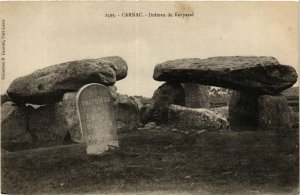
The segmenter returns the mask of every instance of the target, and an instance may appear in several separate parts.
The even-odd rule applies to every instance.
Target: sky
[[[125,79],[118,81],[116,85],[119,93],[131,95],[142,95],[150,98],[153,93],[163,82],[154,81],[152,77],[155,65],[169,60],[185,58],[204,58],[216,56],[252,55],[263,56],[274,56],[282,64],[293,66],[299,75],[298,36],[298,2],[0,2],[0,13],[1,21],[5,20],[5,78],[1,83],[1,94],[5,93],[9,85],[15,78],[26,75],[38,69],[51,65],[88,58],[98,58],[116,55],[121,57],[128,63],[128,74]],[[193,17],[186,18],[174,17],[119,17],[111,18],[105,17],[105,14],[120,14],[129,12],[156,13],[194,13]]]

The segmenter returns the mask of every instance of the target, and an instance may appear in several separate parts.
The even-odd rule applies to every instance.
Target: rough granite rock
[[[62,104],[61,102],[62,108],[62,114],[64,118],[65,124],[65,126],[68,131],[70,135],[71,140],[78,143],[83,143],[82,131],[81,131],[79,119],[76,106],[76,98],[77,92],[68,92],[70,93],[65,93],[62,99]]]
[[[149,122],[151,122],[150,119],[150,113],[151,109],[150,104],[147,104],[143,106],[142,107],[140,110],[140,122],[141,124],[145,124]]]
[[[242,127],[248,127],[257,128],[257,119],[258,109],[257,100],[259,96],[235,91],[234,90],[230,98],[229,107],[229,119],[231,126]]]
[[[235,90],[260,94],[276,94],[292,86],[297,80],[297,73],[293,67],[285,65],[280,65],[278,61],[274,57],[258,56],[225,56],[223,57],[215,57],[204,59],[194,58],[173,60],[162,63],[155,66],[153,78],[158,81],[174,81],[182,83],[191,82],[206,85],[216,86],[233,89]]]
[[[6,94],[2,94],[1,97],[1,104],[2,106],[5,102],[12,101],[10,97]]]
[[[150,103],[149,106],[143,108],[141,112],[143,116],[143,120],[142,123],[152,122],[156,122],[158,124],[164,124],[168,122],[168,108],[170,104],[182,105],[183,107],[185,104],[185,95],[184,90],[180,83],[165,83],[162,85],[155,91]]]
[[[296,113],[299,112],[299,86],[295,86],[295,87],[290,88],[286,90],[281,93],[283,95],[287,98],[289,106],[291,106],[292,110]]]
[[[222,130],[226,131],[229,130],[229,124],[227,120],[223,115],[219,114],[207,109],[203,108],[189,108],[172,104],[172,105],[169,106],[169,123],[178,127],[182,127],[196,129],[217,130]]]
[[[13,101],[18,103],[47,104],[60,101],[64,93],[76,91],[85,84],[92,83],[100,83],[107,86],[112,85],[118,80],[125,78],[127,74],[127,64],[123,59],[117,56],[109,57],[95,59],[86,59],[77,61],[73,61],[51,66],[37,70],[26,76],[20,77],[14,80],[8,88],[7,93],[12,99]]]
[[[156,129],[158,127],[162,128],[160,126],[156,126],[158,125],[154,122],[150,122],[145,125],[143,126],[145,127],[141,127],[137,129],[140,130],[147,130]]]
[[[107,87],[110,92],[113,99],[114,100],[116,100],[117,96],[117,87],[114,85],[110,86]]]
[[[23,143],[30,143],[32,142],[32,138],[30,134],[27,130],[27,124],[26,111],[25,107],[18,107],[12,102],[7,101],[2,105],[1,106],[1,143],[2,147],[10,146],[14,144]]]
[[[220,106],[222,107],[218,107],[210,108],[210,110],[216,113],[220,113],[221,114],[227,118],[229,118],[229,114],[228,111],[229,107],[227,106]]]
[[[197,83],[184,83],[182,84],[185,92],[185,106],[191,108],[210,108],[210,99],[208,90],[208,86],[196,84]]]
[[[139,110],[142,110],[140,109],[144,106],[138,98],[134,96],[130,96],[133,98],[137,105]]]
[[[65,114],[62,108],[62,107],[61,103],[53,103],[55,104],[51,104],[44,106],[40,106],[39,108],[35,109],[31,107],[27,106],[29,111],[28,112],[29,131],[31,132],[35,141],[41,143],[64,143],[66,137],[68,133],[68,130],[67,125],[65,121]]]
[[[123,132],[136,129],[139,125],[140,119],[140,115],[138,106],[134,98],[129,96],[125,95],[118,94],[116,99],[114,102],[116,117],[117,126],[118,132]]]
[[[292,128],[299,128],[299,112],[294,112],[292,108],[290,106],[290,108],[292,112],[290,114],[290,119]]]
[[[292,113],[292,109],[288,106],[288,103],[286,97],[279,95],[277,96],[263,95],[258,98],[258,123],[259,127],[265,130],[274,130],[285,131],[290,130],[290,129],[292,125],[290,117]]]

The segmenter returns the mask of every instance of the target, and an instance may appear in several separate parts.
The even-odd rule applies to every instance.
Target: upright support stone
[[[77,92],[68,92],[70,93],[65,93],[62,99],[62,106],[64,117],[65,123],[70,135],[71,140],[78,143],[84,143],[81,129],[77,110],[76,106],[76,102]]]
[[[27,130],[27,125],[28,123],[26,113],[26,108],[17,106],[12,102],[9,101],[4,103],[1,107],[1,146],[5,148],[6,147],[12,146],[15,144],[25,144],[32,143],[32,138],[30,134]]]
[[[229,104],[229,115],[230,125],[233,127],[237,127],[235,126],[242,127],[249,127],[256,128],[257,126],[257,121],[258,107],[257,102],[258,96],[256,95],[243,93],[241,92],[234,91],[231,96]]]
[[[194,83],[184,83],[182,84],[185,92],[185,106],[191,108],[210,108],[210,100],[209,95],[208,88],[206,85],[202,85]]]
[[[258,98],[258,125],[265,130],[281,130],[279,131],[289,130],[291,127],[290,116],[292,111],[290,107],[289,109],[288,103],[286,97],[278,95],[279,96],[263,95]]]
[[[140,119],[140,115],[138,106],[134,98],[126,95],[118,94],[114,103],[115,107],[116,114],[117,128],[119,133],[121,132],[125,132],[127,131],[136,129],[138,127]]]
[[[67,113],[65,112],[61,103],[53,103],[55,104],[50,104],[43,106],[41,106],[35,109],[35,108],[31,106],[27,106],[28,129],[31,133],[35,141],[39,143],[47,143],[51,145],[63,144],[68,133],[68,127],[65,120]]]
[[[84,141],[86,144],[86,148],[87,154],[100,154],[107,150],[111,146],[118,147],[118,143],[116,123],[113,101],[111,94],[108,89],[104,86],[100,84],[92,83],[94,84],[88,84],[81,88],[77,95],[77,103],[78,117],[79,115],[81,129],[83,133]]]

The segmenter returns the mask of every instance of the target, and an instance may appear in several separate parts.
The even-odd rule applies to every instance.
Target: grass
[[[250,194],[267,193],[298,194],[299,173],[298,130],[292,130],[283,135],[272,132],[205,132],[200,134],[175,132],[167,127],[157,130],[147,130],[133,131],[120,135],[120,150],[110,151],[101,156],[85,156],[84,145],[72,145],[35,149],[6,153],[2,154],[2,193],[22,193],[31,194],[52,193],[56,194],[61,193],[147,193],[164,194],[168,193],[187,194]]]

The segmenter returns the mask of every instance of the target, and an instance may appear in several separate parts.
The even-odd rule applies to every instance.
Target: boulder
[[[116,76],[116,80],[120,80],[124,79],[127,75],[128,68],[127,64],[124,60],[124,59],[118,56],[108,56],[110,57],[106,57],[100,58],[100,59],[109,63],[112,63],[116,68],[115,67]],[[117,89],[116,86],[115,89]]]
[[[290,130],[291,126],[291,122],[290,118],[292,111],[290,107],[288,105],[286,97],[280,95],[276,96],[267,95],[263,95],[258,98],[258,123],[259,127],[265,130],[276,130],[283,131]]]
[[[118,94],[116,100],[114,101],[116,117],[117,125],[118,132],[123,132],[136,129],[139,125],[140,119],[140,113],[138,105],[135,100],[134,97],[132,97],[125,95]]]
[[[159,124],[164,124],[168,122],[168,108],[170,104],[182,105],[183,107],[185,104],[185,95],[184,90],[180,83],[165,83],[162,85],[155,91],[150,103],[142,112],[143,112],[143,121],[144,123],[151,122],[155,122]]]
[[[293,87],[283,91],[281,94],[285,96],[287,98],[288,102],[288,104],[292,109],[295,113],[298,112],[299,112],[299,86],[295,86],[297,87]]]
[[[138,130],[145,130],[156,129],[156,128],[160,129],[161,127],[156,125],[156,123],[154,122],[150,122],[148,123],[143,127],[138,128]]]
[[[218,107],[210,108],[210,110],[216,113],[222,114],[224,117],[229,118],[229,110],[228,112],[229,107],[227,106],[220,106],[222,107]]]
[[[210,99],[208,90],[208,86],[196,84],[197,83],[184,83],[182,84],[185,92],[185,106],[191,108],[210,108]]]
[[[110,86],[107,87],[111,94],[113,99],[116,100],[117,96],[117,87],[114,85]]]
[[[226,56],[222,57],[214,57],[205,59],[193,58],[173,60],[162,63],[155,66],[153,78],[158,81],[174,81],[182,83],[190,82],[205,85],[217,86],[247,92],[251,91],[251,93],[264,94],[276,94],[292,86],[297,80],[297,73],[293,67],[285,65],[280,65],[278,61],[274,57],[258,56]]]
[[[299,128],[299,112],[295,112],[293,110],[290,114],[290,119],[292,128]],[[291,108],[290,108],[291,110],[293,109]]]
[[[143,104],[141,105],[146,105],[150,103],[151,102],[151,98],[146,97],[142,96],[133,96],[136,98]]]
[[[137,105],[139,110],[141,110],[143,106],[144,106],[138,98],[134,96],[131,97],[133,98]]]
[[[68,125],[66,124],[65,117],[66,116],[62,107],[61,103],[54,103],[56,104],[51,104],[44,106],[40,106],[39,108],[35,109],[32,107],[28,107],[28,114],[29,130],[32,134],[35,141],[39,143],[57,143],[61,144],[64,143],[65,139],[68,134]]]
[[[79,119],[77,111],[76,102],[76,98],[77,92],[68,92],[70,93],[65,93],[62,99],[62,104],[61,102],[62,107],[61,111],[64,113],[62,113],[65,123],[65,127],[68,131],[70,135],[71,140],[78,143],[83,143],[82,131],[81,131]]]
[[[207,109],[203,108],[189,108],[172,104],[172,105],[169,106],[169,123],[178,127],[188,128],[195,129],[218,130],[222,130],[226,131],[229,130],[229,124],[227,120],[223,115],[219,114]]]
[[[100,83],[108,86],[114,84],[118,80],[125,78],[127,74],[127,64],[122,58],[116,56],[108,57],[96,59],[88,59],[68,62],[56,65],[49,66],[45,68],[37,70],[30,74],[16,79],[11,83],[6,93],[11,97],[13,101],[21,104],[25,103],[40,104],[48,104],[60,101],[64,93],[76,91],[84,85],[90,83]]]
[[[6,94],[2,94],[1,97],[1,104],[2,106],[5,102],[12,101],[10,97]]]
[[[229,104],[229,118],[231,126],[242,127],[246,127],[257,128],[257,119],[258,109],[257,100],[259,96],[240,92],[234,91],[231,96]]]
[[[27,125],[26,108],[24,107],[18,107],[12,102],[7,101],[2,105],[1,106],[1,143],[2,147],[10,146],[14,144],[17,144],[32,143],[32,138],[30,134],[27,130]]]
[[[150,122],[150,111],[152,110],[150,106],[150,104],[147,104],[143,106],[142,107],[140,110],[140,123],[143,124],[147,124],[145,123]]]

